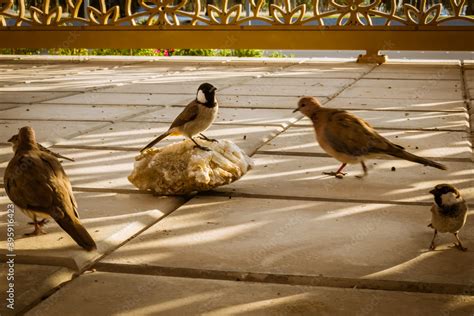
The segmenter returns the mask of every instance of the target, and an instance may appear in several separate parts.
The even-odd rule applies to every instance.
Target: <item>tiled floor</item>
[[[442,234],[437,251],[427,251],[433,233],[429,227],[431,197],[428,192],[437,183],[448,182],[459,187],[470,206],[474,210],[474,180],[471,118],[468,106],[473,103],[474,64],[390,62],[380,66],[341,61],[331,63],[308,59],[159,59],[94,59],[77,62],[29,57],[18,59],[0,59],[0,175],[13,154],[6,140],[22,126],[33,126],[41,143],[77,161],[64,163],[78,200],[82,221],[97,242],[98,250],[89,254],[80,249],[55,223],[47,224],[48,235],[26,238],[22,235],[32,229],[22,212],[16,212],[15,311],[35,315],[127,314],[132,315],[252,314],[291,315],[474,315],[474,219],[471,211],[461,236],[469,250],[464,253],[450,247],[454,237]],[[159,197],[136,190],[127,180],[139,148],[167,128],[172,120],[195,95],[197,86],[206,80],[218,87],[220,114],[207,136],[232,140],[253,157],[257,167],[239,181],[211,192],[185,197]],[[371,160],[368,178],[360,180],[354,176],[360,173],[360,166],[349,166],[347,178],[340,180],[320,174],[338,167],[338,162],[326,155],[317,144],[309,121],[292,112],[300,95],[316,95],[328,107],[347,109],[369,121],[383,135],[414,153],[443,162],[450,169],[442,171],[399,160]],[[0,247],[6,252],[6,211],[9,200],[2,189],[0,193]],[[1,265],[0,314],[12,314],[5,303],[7,266]],[[163,145],[180,140],[171,136]]]

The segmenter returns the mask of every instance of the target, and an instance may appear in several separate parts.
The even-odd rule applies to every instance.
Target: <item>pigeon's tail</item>
[[[165,138],[171,134],[171,132],[169,129],[168,131],[159,136],[152,141],[148,144],[142,149],[139,151],[142,152],[146,150],[146,149],[150,148]]]
[[[410,161],[443,170],[447,170],[447,167],[444,165],[428,159],[412,154],[398,147],[394,147],[388,154],[392,156]]]
[[[56,220],[60,227],[70,235],[78,245],[85,249],[85,250],[90,251],[96,249],[97,247],[94,241],[90,235],[81,223],[77,220],[75,220],[65,216],[63,219]]]

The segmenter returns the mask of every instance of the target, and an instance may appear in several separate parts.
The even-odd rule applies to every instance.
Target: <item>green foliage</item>
[[[280,51],[275,51],[271,52],[268,56],[268,57],[275,58],[281,58],[294,57],[294,55],[293,54],[287,55],[283,53]]]
[[[217,51],[218,50],[210,49],[176,49],[173,55],[184,56],[218,56]]]
[[[18,49],[2,48],[4,49],[0,49],[0,54],[9,55],[37,55],[41,53],[41,50],[39,49],[30,49],[24,48]]]
[[[49,49],[48,52],[49,55],[72,55],[79,56],[88,55],[89,53],[87,49],[71,49],[61,48],[57,48],[55,49]]]
[[[263,50],[251,49],[239,49],[235,50],[232,50],[232,56],[243,57],[262,57],[263,55]]]
[[[249,49],[235,49],[237,50],[223,49],[220,50],[216,49],[83,49],[56,48],[58,49],[40,50],[42,49],[0,49],[0,54],[4,54],[8,55],[12,54],[31,55],[45,53],[53,55],[95,56],[93,55],[102,56],[171,56],[175,55],[180,56],[225,56],[248,57],[263,57],[263,50]],[[277,57],[285,57],[283,56],[274,56]]]
[[[161,55],[154,49],[93,49],[89,51],[89,55],[108,56],[157,56]]]

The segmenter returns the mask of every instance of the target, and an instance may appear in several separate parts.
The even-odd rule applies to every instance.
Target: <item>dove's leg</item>
[[[33,224],[35,228],[33,232],[29,233],[26,233],[25,236],[35,236],[43,234],[46,234],[46,232],[40,227],[44,225],[44,220],[40,221],[37,221],[37,219],[35,215],[33,219]],[[43,224],[39,224],[42,222],[43,222]]]
[[[43,218],[42,220],[35,222],[37,223],[33,222],[28,222],[29,225],[34,225],[36,224],[40,226],[41,227],[50,222],[49,221],[47,218]]]
[[[201,139],[211,142],[218,142],[218,140],[216,139],[211,139],[205,136],[204,134],[200,133],[198,137]]]
[[[206,147],[199,145],[192,137],[190,138],[195,144],[195,148],[198,148],[205,151],[210,151],[212,150],[207,147]]]
[[[356,177],[360,179],[361,179],[367,176],[368,175],[368,171],[367,167],[364,162],[365,161],[361,161],[361,165],[363,169],[364,173],[363,175],[357,176]]]
[[[463,251],[467,251],[467,248],[464,247],[461,242],[458,236],[458,232],[454,233],[454,235],[456,239],[458,242],[458,243],[454,245],[459,249]]]
[[[323,172],[323,174],[337,177],[338,178],[342,178],[342,177],[347,174],[342,172],[342,171],[347,164],[345,163],[344,162],[336,172]]]
[[[435,250],[436,246],[435,245],[435,239],[437,236],[437,231],[435,228],[434,233],[434,235],[431,242],[429,249],[431,250]]]

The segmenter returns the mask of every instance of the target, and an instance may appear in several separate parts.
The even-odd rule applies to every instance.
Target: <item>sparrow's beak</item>
[[[10,140],[9,138],[7,142],[12,143],[13,141],[13,137],[10,138]]]
[[[293,110],[293,113],[297,112],[298,110],[299,112],[299,108],[297,108]]]

